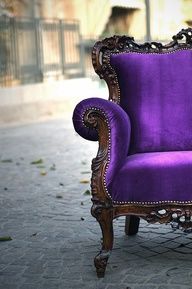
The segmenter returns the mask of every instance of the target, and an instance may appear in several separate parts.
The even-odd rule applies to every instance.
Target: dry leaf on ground
[[[43,176],[47,175],[47,172],[46,171],[42,171],[41,170],[40,175]]]
[[[11,241],[13,239],[9,236],[3,236],[1,237],[0,235],[0,241]]]
[[[84,195],[91,195],[91,194],[90,190],[86,190],[84,193]]]
[[[11,159],[4,159],[0,161],[3,163],[12,163],[14,161]]]
[[[83,179],[85,180],[80,180],[81,185],[82,184],[86,184],[89,183],[89,180],[87,180]]]
[[[41,159],[37,159],[39,160],[35,160],[30,163],[30,164],[35,165],[42,164],[43,162],[43,160]]]

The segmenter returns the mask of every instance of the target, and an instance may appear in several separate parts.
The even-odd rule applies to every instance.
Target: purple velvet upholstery
[[[111,57],[111,64],[117,73],[121,94],[121,106],[128,114],[130,118],[132,130],[130,148],[130,153],[160,151],[183,150],[192,150],[192,137],[191,133],[192,127],[192,50],[182,50],[164,54],[150,53],[133,53],[113,54]]]
[[[93,108],[101,110],[105,116],[109,124],[111,141],[110,160],[108,169],[106,173],[106,182],[108,191],[114,201],[127,202],[192,201],[192,78],[192,50],[181,50],[175,52],[163,54],[148,53],[129,53],[113,54],[110,60],[112,65],[116,72],[119,81],[121,97],[120,106],[112,102],[97,98],[92,98],[84,100],[77,105],[74,112],[73,119],[75,130],[83,137],[89,140],[98,140],[98,135],[96,130],[85,127],[83,123],[83,116],[86,111]]]
[[[137,202],[146,202],[169,201],[192,201],[192,151],[184,151],[180,152],[158,152],[134,154],[135,155],[128,156],[123,165],[112,182],[107,185],[114,201]]]
[[[86,139],[91,140],[97,140],[98,138],[96,130],[91,129],[84,126],[83,121],[83,117],[84,113],[92,108],[95,108],[100,110],[104,113],[109,124],[110,130],[111,140],[110,161],[109,166],[107,172],[108,181],[111,182],[126,158],[127,157],[130,138],[130,122],[128,117],[121,107],[116,104],[106,100],[98,98],[90,98],[82,101],[77,105],[74,111],[73,118],[73,122],[76,132]]]

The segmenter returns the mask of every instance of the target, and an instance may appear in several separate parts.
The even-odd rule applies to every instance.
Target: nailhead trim
[[[146,201],[142,202],[136,201],[113,201],[114,204],[134,204],[147,205],[151,205],[166,204],[174,204],[172,203],[181,204],[192,204],[192,200],[190,201],[180,201],[166,200],[168,201],[164,200],[166,201]]]
[[[104,115],[108,128],[108,137],[109,141],[108,150],[107,154],[108,154],[107,164],[105,169],[103,182],[106,194],[111,199],[114,204],[130,204],[149,205],[168,204],[170,203],[171,204],[175,203],[180,204],[192,204],[192,200],[190,201],[176,201],[171,200],[163,201],[146,201],[142,202],[136,201],[114,201],[111,196],[108,190],[106,182],[106,178],[107,170],[108,170],[111,158],[110,156],[111,154],[111,132],[110,123],[106,114],[102,109],[95,107],[91,107],[89,108],[88,108],[82,113],[81,118],[83,125],[86,127],[84,120],[84,117],[87,111],[91,110],[98,111]]]
[[[160,52],[154,49],[153,53],[151,50],[151,52],[145,51],[140,51],[132,50],[115,52],[110,53],[109,58],[111,55],[122,54],[132,54],[130,53],[137,54],[150,54],[163,55],[167,54],[176,53],[179,51],[186,50],[192,50],[192,48],[186,47],[182,47],[180,48],[176,48],[172,50],[164,51]]]
[[[113,67],[111,66],[110,61],[110,55],[109,57],[108,64],[110,68],[110,70],[111,68],[114,73],[114,76],[117,84],[118,96],[118,104],[120,104],[120,95],[121,95],[119,83],[117,75]]]

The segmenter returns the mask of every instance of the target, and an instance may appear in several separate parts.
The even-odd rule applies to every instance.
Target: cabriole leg
[[[111,209],[101,208],[94,205],[92,208],[92,215],[96,218],[100,225],[102,232],[102,238],[103,236],[102,244],[102,248],[98,255],[97,254],[94,260],[94,264],[96,268],[97,276],[100,278],[104,277],[107,264],[113,245],[113,214]]]
[[[125,223],[125,231],[126,235],[133,235],[137,234],[139,228],[140,218],[136,216],[126,216]]]

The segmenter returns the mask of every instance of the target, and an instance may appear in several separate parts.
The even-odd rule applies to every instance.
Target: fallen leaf
[[[83,222],[85,220],[82,216],[81,219]]]
[[[52,165],[50,168],[50,170],[55,171],[56,170],[56,166],[57,165],[53,164]]]
[[[3,163],[12,163],[14,161],[11,159],[4,159],[0,161]]]
[[[60,194],[56,194],[56,198],[60,198],[59,199],[64,197]]]
[[[86,165],[88,163],[85,161],[81,161],[81,164]]]
[[[4,187],[4,190],[7,191],[9,189],[6,187]]]
[[[84,193],[84,195],[91,195],[91,194],[90,190],[86,190]]]
[[[33,165],[42,164],[43,162],[43,160],[41,159],[37,159],[39,160],[32,161],[31,164]]]
[[[43,176],[47,175],[47,172],[46,171],[42,171],[41,170],[40,175]]]
[[[1,238],[0,236],[0,241],[11,241],[13,239],[9,236],[2,236]]]
[[[82,207],[84,204],[82,201],[81,203]]]
[[[36,232],[32,234],[31,237],[35,236],[39,233],[37,232]]]
[[[59,183],[60,186],[64,186],[64,184],[63,183]]]
[[[90,174],[92,172],[88,171],[82,171],[81,174]]]
[[[81,185],[82,184],[85,184],[89,183],[89,180],[80,180]]]

